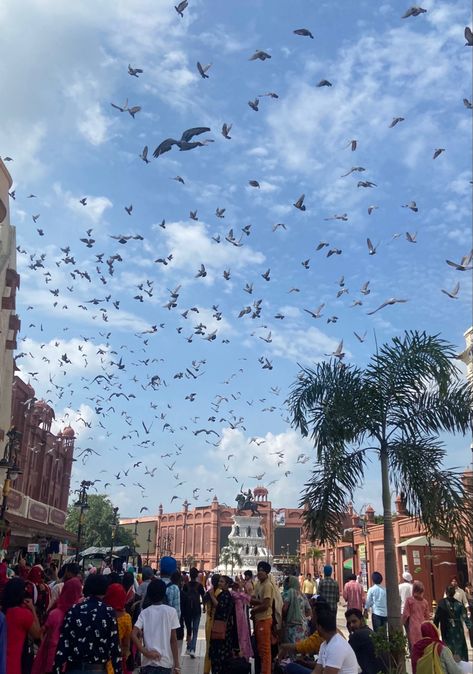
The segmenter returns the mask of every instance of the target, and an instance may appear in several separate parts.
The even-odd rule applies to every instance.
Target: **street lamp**
[[[138,534],[138,526],[139,522],[137,519],[134,524],[133,539],[133,564],[135,567],[136,550],[137,544],[136,546]]]
[[[113,510],[113,514],[111,534],[110,558],[110,569],[113,570],[113,549],[116,536],[117,529],[118,523],[118,512],[119,508],[114,506]]]
[[[8,440],[5,446],[4,455],[0,462],[0,483],[3,483],[3,497],[0,512],[0,519],[3,520],[7,507],[8,495],[11,488],[11,483],[15,481],[22,472],[18,466],[17,462],[18,458],[18,453],[21,435],[13,425],[7,433]]]
[[[79,489],[74,492],[78,494],[78,500],[74,503],[74,507],[80,508],[79,517],[77,539],[77,547],[75,557],[75,561],[78,562],[79,558],[80,544],[81,540],[84,516],[84,511],[89,508],[87,497],[88,496],[87,491],[92,485],[92,481],[83,480],[81,484]]]
[[[149,558],[151,538],[151,529],[148,529],[148,533],[146,541],[147,541],[147,547],[146,564],[149,565]]]

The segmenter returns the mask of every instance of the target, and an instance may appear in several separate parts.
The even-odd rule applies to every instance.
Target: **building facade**
[[[22,472],[14,483],[8,495],[6,514],[5,518],[9,526],[9,549],[14,550],[20,548],[27,548],[30,544],[38,546],[38,552],[50,546],[52,542],[64,543],[72,538],[64,528],[69,494],[75,437],[72,427],[67,427],[56,435],[51,432],[51,425],[54,418],[54,411],[45,401],[36,400],[34,388],[15,375],[12,390],[11,424],[19,433],[19,441],[18,464]]]
[[[9,191],[12,185],[12,179],[4,164],[0,158],[0,296],[1,300],[0,313],[0,459],[4,456],[5,447],[7,439],[6,434],[10,427],[12,388],[14,365],[13,351],[16,347],[16,334],[20,327],[20,321],[15,312],[16,302],[16,292],[19,286],[19,276],[16,271],[16,235],[15,228],[10,224],[9,203]]]
[[[154,516],[121,519],[120,524],[130,529],[136,536],[137,549],[144,560],[149,546],[147,538],[152,537],[150,561],[155,564],[160,557],[166,554],[174,556],[182,566],[189,566],[189,561],[200,568],[212,569],[218,566],[221,549],[228,544],[228,536],[231,530],[236,509],[220,503],[215,496],[210,504],[190,509],[188,502],[184,503],[181,512],[165,513],[162,506],[159,506],[158,514]],[[295,508],[283,508],[275,509],[268,499],[268,491],[263,487],[256,487],[253,492],[262,518],[262,527],[267,546],[273,554],[274,562],[282,564],[289,560],[298,557],[303,533],[302,510]]]

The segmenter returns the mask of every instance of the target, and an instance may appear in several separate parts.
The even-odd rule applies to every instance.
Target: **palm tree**
[[[305,555],[306,559],[312,560],[313,568],[313,576],[318,576],[318,570],[316,574],[316,561],[320,561],[323,558],[324,554],[323,550],[315,546],[311,546],[307,551]]]
[[[428,535],[445,535],[459,539],[466,538],[473,519],[473,489],[462,482],[460,472],[441,467],[446,453],[438,434],[443,431],[465,433],[471,428],[473,395],[471,384],[459,380],[459,373],[453,362],[455,354],[452,346],[438,337],[413,331],[382,345],[364,370],[332,361],[319,363],[312,369],[304,368],[293,386],[288,401],[294,424],[304,437],[309,435],[314,443],[317,463],[310,480],[307,484],[300,504],[306,506],[305,523],[311,536],[321,542],[334,542],[340,537],[340,523],[357,488],[363,484],[371,455],[379,459],[383,510],[386,585],[389,629],[392,634],[401,629],[396,559],[391,507],[392,489],[402,493],[412,514],[422,520]]]
[[[239,547],[234,544],[233,542],[229,542],[227,546],[223,547],[220,552],[219,563],[224,565],[226,570],[227,570],[229,564],[231,567],[231,574],[233,577],[233,571],[235,566],[241,568],[243,564],[243,561],[239,552]]]

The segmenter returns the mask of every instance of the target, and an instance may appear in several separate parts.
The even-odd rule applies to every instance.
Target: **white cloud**
[[[86,424],[91,424],[95,418],[95,412],[88,404],[81,404],[78,410],[67,407],[55,412],[55,418],[51,426],[51,432],[55,434],[63,430],[65,426],[71,426],[75,433],[76,443],[75,445],[77,449],[78,443],[85,434],[90,432],[90,427]]]
[[[266,346],[276,355],[296,362],[307,363],[316,362],[325,358],[327,354],[331,354],[336,348],[340,340],[329,337],[316,327],[311,327],[307,329],[300,329],[292,327],[272,327],[272,342]]]

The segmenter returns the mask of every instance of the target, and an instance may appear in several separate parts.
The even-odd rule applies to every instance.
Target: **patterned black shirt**
[[[113,609],[108,607],[95,597],[89,597],[82,603],[74,605],[67,613],[62,628],[55,658],[54,668],[55,674],[60,674],[64,663],[105,663],[110,659],[116,674],[122,674],[122,662],[117,623]]]

